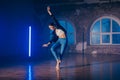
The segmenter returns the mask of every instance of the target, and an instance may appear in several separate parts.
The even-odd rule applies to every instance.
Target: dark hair
[[[49,24],[51,26],[55,26],[55,24],[53,22]]]

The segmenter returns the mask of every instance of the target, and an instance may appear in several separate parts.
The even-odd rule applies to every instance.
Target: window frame
[[[118,44],[113,44],[112,41],[112,34],[120,34],[120,32],[112,32],[112,20],[114,20],[120,27],[120,20],[117,18],[113,16],[105,16],[101,17],[94,21],[90,29],[90,45],[120,45],[120,43]],[[106,18],[110,19],[110,32],[102,32],[102,19],[105,19]],[[100,44],[92,44],[92,35],[95,34],[100,34]],[[94,24],[98,21],[100,21],[100,32],[92,32],[92,30],[94,26]],[[103,43],[102,40],[102,35],[110,35],[110,43]]]

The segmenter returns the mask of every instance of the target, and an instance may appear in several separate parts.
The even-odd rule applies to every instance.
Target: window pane
[[[112,43],[115,44],[120,44],[120,34],[113,34],[112,37]]]
[[[100,34],[92,34],[91,41],[92,44],[100,44]]]
[[[94,25],[92,29],[92,32],[100,32],[100,21],[97,21]]]
[[[102,24],[101,22],[102,26],[102,32],[110,32],[110,19],[104,18],[106,19],[102,19]]]
[[[102,35],[102,43],[110,43],[110,35]]]
[[[120,27],[118,23],[113,20],[112,21],[112,32],[120,32]]]
[[[72,32],[73,32],[74,29],[73,26],[69,23],[67,21],[66,25],[67,23],[67,31]]]
[[[61,26],[65,28],[66,30],[66,21],[60,20],[59,22]]]
[[[68,45],[73,45],[75,42],[75,37],[74,33],[75,31],[72,25],[70,25],[72,24],[64,20],[59,20],[59,24],[60,23],[63,28],[64,26],[64,28],[67,32]]]

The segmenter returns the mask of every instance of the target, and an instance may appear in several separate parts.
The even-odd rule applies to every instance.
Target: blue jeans
[[[61,60],[64,50],[65,50],[67,41],[66,38],[59,38],[55,44],[53,44],[52,48],[51,46],[51,51],[56,60]],[[56,48],[59,47],[60,48],[60,52],[58,54]]]

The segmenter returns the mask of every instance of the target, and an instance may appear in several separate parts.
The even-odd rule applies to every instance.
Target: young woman
[[[51,50],[51,51],[54,56],[56,60],[56,70],[59,70],[60,69],[60,65],[63,54],[64,51],[67,43],[67,39],[65,38],[67,38],[66,34],[66,30],[61,26],[53,14],[51,13],[50,8],[48,5],[47,10],[48,14],[51,16],[54,21],[55,25],[49,25],[49,27],[54,27],[55,33],[58,37],[58,40],[52,45]],[[56,52],[56,47],[59,48],[60,48],[60,52]],[[48,44],[50,44],[49,42]],[[46,46],[45,44],[44,46]]]

